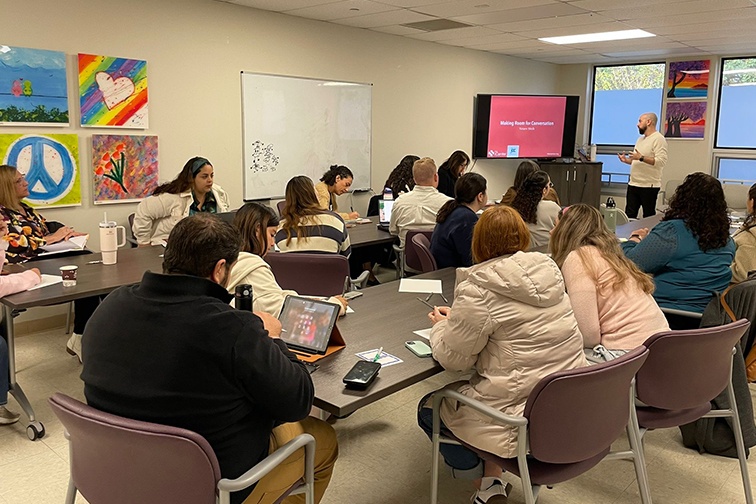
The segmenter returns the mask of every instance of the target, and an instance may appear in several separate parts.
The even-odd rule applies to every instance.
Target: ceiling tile
[[[224,2],[265,10],[282,12],[288,10],[303,8],[338,2],[340,0],[223,0]]]
[[[367,0],[346,0],[334,3],[286,11],[283,13],[291,15],[313,19],[329,21],[390,11],[401,11],[397,7],[381,4]]]
[[[608,23],[614,22],[614,20],[597,14],[579,14],[577,15],[563,16],[533,20],[500,23],[486,24],[487,27],[505,32],[522,32],[572,26],[578,26]]]
[[[374,0],[378,3],[381,3],[398,7],[407,8],[411,8],[421,6],[435,4],[446,3],[450,0]]]
[[[445,3],[418,7],[413,9],[419,12],[445,18],[464,16],[478,16],[493,12],[546,5],[557,6],[561,4],[556,0],[458,0]]]
[[[754,5],[748,0],[695,0],[682,3],[659,3],[638,8],[627,7],[622,9],[600,10],[603,15],[619,20],[634,19],[646,19],[650,21],[661,19],[676,17],[682,18],[699,13],[708,13],[716,15],[717,11],[750,7]]]
[[[398,25],[416,22],[435,20],[436,18],[429,16],[402,9],[393,11],[341,19],[334,21],[336,23],[355,27],[366,28],[373,28],[383,26]],[[417,33],[417,29],[413,32]]]
[[[471,27],[443,30],[412,35],[408,35],[412,38],[429,41],[443,41],[481,36],[487,36],[500,34],[501,32],[487,28],[478,26],[471,26]]]
[[[688,55],[694,56],[699,52],[697,49],[689,47],[680,47],[678,48],[650,49],[645,50],[606,52],[600,52],[605,56],[617,58],[643,58],[661,56],[668,56],[677,55],[675,56]]]
[[[569,1],[569,4],[590,11],[599,12],[612,9],[633,8],[644,8],[647,6],[652,6],[660,3],[660,0],[579,0],[575,1]],[[689,0],[664,0],[665,3],[681,3]]]
[[[445,44],[467,47],[472,45],[493,44],[500,44],[528,40],[524,38],[513,34],[505,33],[498,33],[493,35],[470,37],[459,39],[453,39],[444,41]]]

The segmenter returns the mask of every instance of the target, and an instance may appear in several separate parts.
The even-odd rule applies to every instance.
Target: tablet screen
[[[298,296],[287,296],[284,303],[279,319],[282,325],[281,339],[290,347],[309,353],[324,354],[328,344],[332,330],[339,313],[339,306],[326,302]]]
[[[381,223],[388,224],[391,219],[391,214],[394,202],[394,200],[379,200],[379,222]]]

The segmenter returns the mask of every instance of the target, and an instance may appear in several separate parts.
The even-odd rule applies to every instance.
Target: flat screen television
[[[579,100],[579,96],[478,94],[476,103],[473,150],[474,157],[494,159],[505,158],[546,158],[573,157],[576,133]]]

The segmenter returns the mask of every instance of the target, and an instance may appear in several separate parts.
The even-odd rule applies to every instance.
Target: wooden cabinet
[[[541,169],[549,174],[555,189],[559,196],[562,206],[566,206],[578,203],[585,203],[595,207],[600,207],[601,187],[601,175],[603,163],[599,162],[582,163],[576,162],[570,163],[548,162],[538,162]]]

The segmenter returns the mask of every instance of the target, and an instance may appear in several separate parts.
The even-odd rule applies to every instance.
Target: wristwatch
[[[642,154],[639,159],[640,162],[644,162],[644,157]]]

